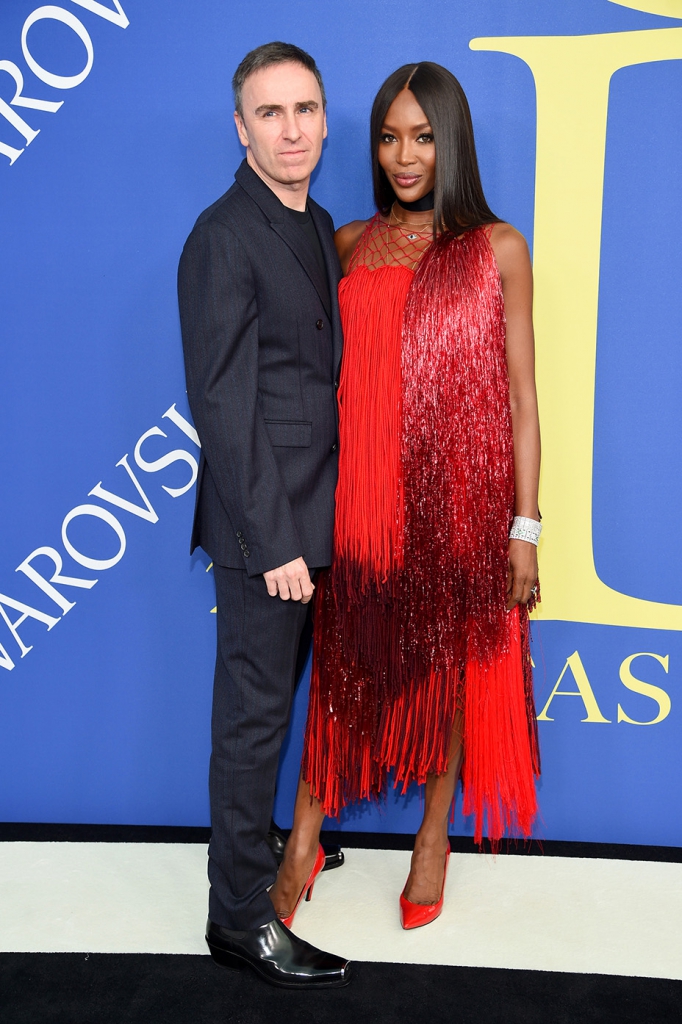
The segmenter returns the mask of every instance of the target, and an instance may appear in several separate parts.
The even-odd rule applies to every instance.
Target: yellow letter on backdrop
[[[655,718],[645,722],[634,720],[627,715],[619,703],[617,721],[637,725],[652,725],[660,723],[669,715],[671,708],[671,700],[667,692],[660,687],[642,681],[633,676],[631,670],[632,663],[636,658],[645,657],[653,658],[661,664],[667,675],[669,668],[669,656],[663,657],[657,654],[644,652],[634,654],[625,659],[621,665],[619,675],[623,684],[630,690],[648,697],[656,702],[658,706],[658,712]]]
[[[682,630],[682,606],[652,602],[628,596],[609,587],[597,575],[594,562],[592,530],[592,493],[595,374],[603,183],[609,85],[612,74],[622,67],[651,62],[682,59],[682,28],[673,28],[582,36],[478,38],[469,42],[472,49],[507,53],[525,60],[534,75],[537,97],[537,140],[534,248],[536,295],[534,312],[537,338],[537,371],[543,444],[543,470],[540,502],[546,522],[545,536],[541,542],[542,619]],[[658,6],[672,8],[674,2],[659,0]]]
[[[554,721],[548,714],[548,710],[556,696],[577,696],[582,699],[587,716],[580,721],[590,723],[609,723],[611,720],[606,719],[601,712],[578,651],[576,651],[568,657],[560,675],[542,711],[537,717],[538,721]],[[570,669],[577,686],[577,691],[560,691],[559,687],[565,674]]]

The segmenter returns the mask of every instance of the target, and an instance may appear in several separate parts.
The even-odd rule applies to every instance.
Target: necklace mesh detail
[[[423,254],[432,243],[433,238],[431,230],[426,233],[414,230],[403,224],[391,224],[377,213],[368,223],[361,236],[351,259],[348,274],[360,266],[364,266],[371,270],[384,266],[399,265],[414,270],[418,264]]]

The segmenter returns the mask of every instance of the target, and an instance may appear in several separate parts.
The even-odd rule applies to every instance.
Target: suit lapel
[[[332,312],[329,306],[328,292],[337,286],[330,281],[329,289],[326,288],[323,274],[303,232],[285,210],[276,196],[244,160],[234,176],[239,184],[257,204],[268,219],[273,230],[278,234],[291,250],[312,282],[328,315],[331,316]],[[321,234],[320,239],[326,261],[328,262],[327,252]],[[317,228],[317,221],[313,218]]]
[[[325,286],[324,275],[306,237],[302,230],[293,219],[284,214],[282,221],[271,221],[271,228],[285,241],[300,263],[315,287],[328,316],[332,316],[329,302],[329,289]]]
[[[309,199],[309,206],[314,225],[317,231],[325,262],[332,308],[333,344],[333,365],[335,378],[337,376],[341,358],[342,348],[342,332],[338,302],[338,287],[342,275],[338,255],[333,238],[328,229],[328,224],[323,217],[322,210],[314,200]]]

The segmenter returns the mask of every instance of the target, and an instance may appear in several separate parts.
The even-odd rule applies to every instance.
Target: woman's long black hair
[[[469,106],[461,85],[449,70],[433,62],[404,65],[389,76],[379,90],[373,104],[370,123],[370,138],[374,195],[377,208],[384,215],[388,214],[396,196],[378,159],[379,144],[386,115],[397,95],[406,87],[410,89],[426,116],[433,131],[436,155],[434,210],[434,229],[436,234],[446,231],[460,233],[468,228],[500,221],[487,205],[481,183]]]

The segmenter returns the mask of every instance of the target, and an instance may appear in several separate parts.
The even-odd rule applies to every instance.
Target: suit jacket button
[[[242,531],[238,531],[237,530],[236,535],[238,538],[242,538],[243,534],[242,535]]]
[[[330,451],[331,453],[335,453],[338,449],[338,443],[334,443],[331,448]]]
[[[250,553],[248,550],[244,550],[243,553],[244,557],[247,558],[249,557]]]
[[[324,327],[324,322],[321,318],[316,321],[316,328],[321,331]]]

